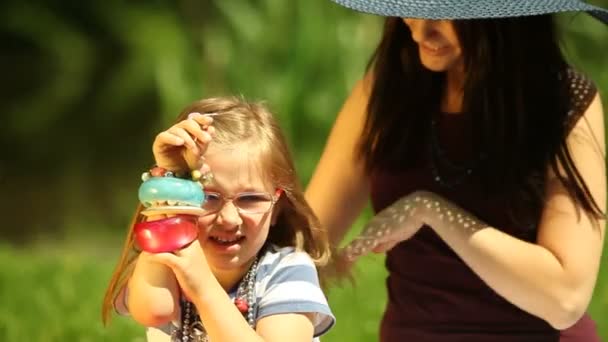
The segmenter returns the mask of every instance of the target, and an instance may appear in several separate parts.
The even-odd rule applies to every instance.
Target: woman
[[[356,10],[387,16],[383,35],[365,76],[354,88],[338,116],[321,159],[305,194],[335,245],[341,241],[370,196],[376,215],[361,236],[345,250],[352,259],[372,249],[386,251],[388,303],[381,325],[381,341],[600,341],[593,321],[585,313],[595,285],[603,245],[606,190],[604,123],[600,98],[591,81],[568,66],[558,46],[551,13],[566,11],[585,11],[608,23],[608,11],[572,0],[556,1],[474,1],[352,0],[334,0],[338,3]]]

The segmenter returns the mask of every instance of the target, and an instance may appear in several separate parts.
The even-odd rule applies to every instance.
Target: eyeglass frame
[[[214,191],[204,191],[205,199],[201,207],[205,211],[204,204],[207,199],[207,194],[213,194],[218,196],[221,202],[219,207],[217,210],[209,211],[205,214],[208,215],[219,214],[224,208],[226,204],[230,203],[234,206],[238,213],[242,215],[246,215],[265,214],[272,210],[274,206],[279,200],[284,190],[280,188],[276,188],[274,196],[268,192],[244,192],[238,193],[232,196],[224,196],[222,193]],[[234,199],[239,197],[243,195],[257,195],[255,194],[262,195],[260,194],[269,195],[270,199],[270,204],[269,208],[265,211],[259,212],[249,212],[241,208],[233,202]]]

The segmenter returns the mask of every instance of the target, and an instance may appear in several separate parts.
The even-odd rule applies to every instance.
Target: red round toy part
[[[135,241],[142,250],[152,253],[170,252],[181,249],[189,244],[197,238],[198,234],[198,226],[196,217],[183,215],[179,215],[159,220],[141,222],[134,224],[134,233]]]

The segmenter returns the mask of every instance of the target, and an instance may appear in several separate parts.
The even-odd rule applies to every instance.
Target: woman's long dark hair
[[[475,154],[485,156],[476,173],[487,195],[500,194],[526,200],[539,210],[542,206],[547,166],[550,165],[571,196],[584,211],[595,218],[603,217],[603,210],[598,206],[574,164],[566,144],[568,111],[574,104],[570,91],[567,75],[568,66],[564,59],[559,46],[552,17],[548,15],[531,17],[453,21],[463,52],[465,72],[463,111],[472,116]],[[431,117],[439,112],[444,86],[445,74],[430,71],[421,65],[416,43],[412,40],[410,31],[400,18],[387,18],[382,39],[368,67],[372,73],[373,85],[367,110],[368,114],[358,152],[369,173],[376,169],[407,169],[420,162],[429,131]],[[559,164],[564,172],[558,171]]]

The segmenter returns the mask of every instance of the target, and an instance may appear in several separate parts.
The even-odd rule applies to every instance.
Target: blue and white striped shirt
[[[255,281],[255,289],[257,300],[257,311],[256,320],[275,314],[298,313],[313,313],[314,337],[313,342],[319,342],[318,337],[326,332],[333,326],[335,319],[330,309],[326,298],[320,287],[316,268],[310,256],[304,252],[297,251],[292,247],[279,247],[270,245],[260,259]],[[146,333],[149,339],[161,340],[165,337],[169,342],[171,332],[179,326],[180,322],[174,322],[158,327],[148,327]],[[127,314],[127,308],[121,305],[116,305],[119,313]],[[236,293],[229,293],[233,299]],[[118,299],[117,304],[123,301]]]

